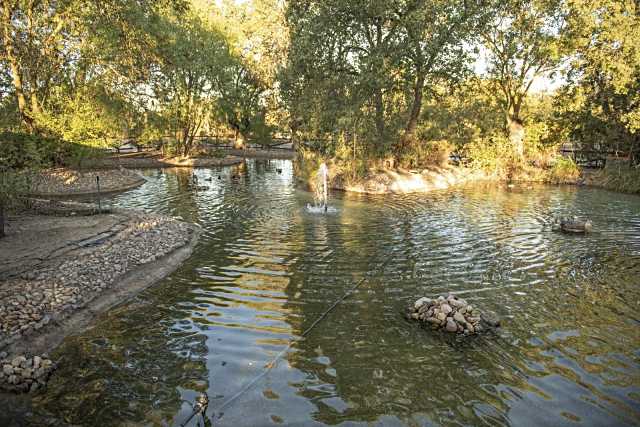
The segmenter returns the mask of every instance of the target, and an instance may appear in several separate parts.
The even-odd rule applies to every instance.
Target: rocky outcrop
[[[418,321],[430,326],[432,329],[467,335],[476,334],[491,328],[495,328],[500,326],[500,321],[494,316],[490,314],[484,314],[470,304],[450,293],[447,297],[439,296],[434,299],[423,297],[419,299],[409,306],[407,310],[407,318],[411,320]]]

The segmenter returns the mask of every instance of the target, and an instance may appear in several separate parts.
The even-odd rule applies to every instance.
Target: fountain
[[[314,198],[315,200],[314,205],[307,204],[307,211],[314,213],[323,213],[333,212],[336,211],[328,206],[328,173],[329,171],[327,166],[323,161],[318,170],[317,177],[317,181],[314,187]]]

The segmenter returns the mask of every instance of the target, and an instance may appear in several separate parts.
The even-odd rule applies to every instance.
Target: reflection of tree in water
[[[198,204],[196,200],[196,192],[193,187],[192,175],[196,172],[191,168],[174,168],[167,172],[166,192],[167,192],[166,198],[169,211],[175,214],[183,217],[185,221],[198,222],[199,218],[198,211]]]

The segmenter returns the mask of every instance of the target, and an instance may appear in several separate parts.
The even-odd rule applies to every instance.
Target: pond
[[[89,331],[66,339],[53,355],[62,360],[47,392],[34,400],[34,411],[69,423],[89,425],[179,425],[190,414],[190,404],[201,391],[211,397],[207,416],[217,426],[312,425],[554,425],[639,425],[640,413],[640,197],[578,187],[477,185],[418,195],[369,197],[333,193],[331,203],[336,210],[325,215],[307,213],[304,208],[312,196],[296,186],[290,161],[255,161],[240,166],[195,171],[208,190],[190,191],[188,184],[191,170],[145,170],[148,182],[138,189],[113,197],[109,204],[177,216],[200,225],[204,231],[192,257],[169,277],[101,317]],[[432,296],[457,291],[478,308],[497,312],[505,326],[498,332],[465,339],[439,334],[403,320],[404,306],[421,296]],[[551,232],[555,215],[583,215],[593,220],[595,232],[584,237]],[[306,330],[327,308],[360,281],[360,287],[272,365],[273,358]],[[270,367],[270,371],[223,409],[219,407]]]

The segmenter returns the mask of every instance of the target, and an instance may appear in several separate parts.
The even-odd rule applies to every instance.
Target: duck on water
[[[560,231],[570,233],[586,234],[593,230],[593,226],[591,220],[581,220],[575,216],[571,218],[567,217],[557,218],[556,219],[553,225],[553,231]]]

